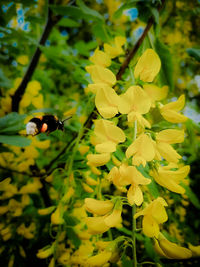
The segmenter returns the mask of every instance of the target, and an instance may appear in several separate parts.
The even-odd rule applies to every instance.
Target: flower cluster
[[[92,235],[106,232],[111,227],[119,227],[119,223],[121,219],[121,210],[124,203],[139,206],[144,205],[144,208],[136,213],[133,218],[137,219],[139,216],[143,216],[142,225],[143,233],[147,236],[155,239],[155,244],[165,251],[162,255],[174,257],[166,251],[167,247],[170,252],[172,247],[177,251],[185,251],[185,258],[192,257],[189,249],[181,248],[165,239],[160,238],[161,234],[162,224],[168,220],[168,216],[165,209],[168,205],[162,196],[157,198],[144,203],[144,194],[148,189],[151,179],[163,188],[178,194],[184,194],[185,190],[182,184],[187,183],[186,178],[190,170],[190,166],[184,166],[181,161],[181,156],[172,145],[184,142],[184,130],[180,129],[176,126],[170,127],[170,123],[184,123],[188,118],[179,112],[184,108],[185,98],[183,94],[175,101],[167,104],[165,99],[168,93],[168,86],[164,86],[160,87],[153,83],[161,67],[161,62],[159,57],[153,49],[147,49],[139,59],[131,74],[134,78],[131,85],[126,87],[126,82],[122,85],[118,86],[118,91],[115,90],[117,81],[115,75],[111,70],[112,64],[112,59],[123,53],[121,46],[124,44],[124,37],[115,37],[115,47],[111,47],[107,44],[104,45],[104,51],[97,48],[90,60],[94,65],[87,66],[86,69],[91,76],[93,83],[89,84],[86,91],[95,94],[95,105],[100,115],[94,122],[94,129],[89,140],[97,153],[88,152],[87,157],[87,164],[92,168],[96,168],[106,165],[109,170],[105,175],[110,184],[112,182],[121,193],[127,192],[127,203],[122,196],[120,202],[121,207],[118,211],[114,207],[114,196],[109,200],[97,200],[90,198],[85,198],[85,207],[88,212],[93,214],[93,217],[87,217],[86,222],[88,230]],[[160,117],[167,121],[168,127],[160,131],[154,131],[154,116],[152,110],[156,109],[160,111]],[[147,165],[150,169],[148,177],[144,175]],[[97,169],[97,176],[101,177],[101,171]],[[118,95],[119,88],[123,91]],[[120,123],[117,127],[116,122]],[[133,140],[130,136],[134,136]]]

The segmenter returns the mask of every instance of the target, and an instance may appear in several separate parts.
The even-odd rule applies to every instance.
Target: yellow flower
[[[51,219],[51,223],[56,225],[63,224],[64,222],[64,220],[62,216],[63,216],[63,208],[61,204],[59,204],[57,208],[54,212],[53,214],[52,212]]]
[[[86,177],[85,180],[86,178],[86,183],[89,185],[93,186],[98,184],[98,181],[97,181],[90,177]]]
[[[118,143],[121,143],[125,141],[125,137],[126,138],[124,133],[123,130],[116,126],[115,126],[114,122],[106,120],[101,119],[99,120],[95,120],[94,125],[95,123],[94,135],[91,139],[91,142],[94,146],[95,144],[95,150],[100,153],[108,153],[116,151],[116,147]]]
[[[109,67],[111,65],[111,61],[109,56],[108,54],[104,52],[99,50],[99,48],[97,48],[94,53],[94,54],[88,59],[96,65],[99,65],[103,67]]]
[[[139,86],[132,86],[128,88],[128,89],[125,93],[119,96],[120,98],[118,106],[119,110],[120,113],[124,114],[128,114],[128,122],[138,121],[143,127],[147,127],[149,128],[151,127],[148,121],[142,117],[142,114],[145,114],[149,112],[151,105],[151,101],[149,97],[143,89]]]
[[[33,181],[33,183],[29,183],[21,187],[19,191],[19,194],[29,194],[38,193],[38,190],[42,188],[42,185],[38,178],[35,178]]]
[[[132,160],[132,164],[138,166],[141,164],[145,167],[147,161],[149,161],[153,160],[155,155],[155,151],[153,143],[151,138],[147,135],[143,133],[130,145],[126,151],[126,157],[129,158],[132,156],[133,156]]]
[[[143,219],[142,225],[144,234],[149,237],[158,237],[159,233],[159,224],[164,223],[166,220],[167,222],[168,217],[164,207],[168,205],[167,204],[165,200],[163,198],[159,197],[153,201],[145,208],[141,211],[137,212],[134,216],[135,219],[139,217],[140,216],[144,216]]]
[[[41,85],[38,81],[34,80],[32,81],[30,81],[27,86],[26,91],[27,93],[33,96],[39,95],[38,94],[41,89],[42,89],[41,86]]]
[[[111,211],[112,210],[114,205],[112,201],[109,200],[103,201],[90,198],[86,198],[85,201],[85,208],[87,211],[97,215],[104,215]]]
[[[155,107],[155,103],[156,101],[160,101],[166,98],[166,97],[168,93],[168,88],[169,90],[168,86],[164,86],[161,88],[155,85],[151,84],[146,84],[144,85],[143,86],[144,90],[150,98],[151,100],[151,106],[154,107]]]
[[[192,251],[193,256],[197,256],[195,257],[200,256],[200,245],[196,246],[193,246],[193,245],[189,243],[188,245],[190,250]]]
[[[50,247],[48,246],[41,249],[40,249],[36,255],[38,258],[43,259],[48,257],[53,254],[54,250],[54,244]]]
[[[120,209],[113,209],[112,213],[106,216],[104,220],[105,224],[110,227],[118,227],[120,224],[122,220],[121,216],[122,210]]]
[[[114,45],[112,45],[112,46],[106,43],[105,45],[104,43],[104,51],[111,57],[109,58],[114,58],[122,54],[124,54],[124,52],[122,48],[122,47],[125,43],[126,42],[126,38],[122,36],[119,36],[115,37],[114,41]]]
[[[98,253],[98,254],[87,259],[86,264],[88,266],[100,266],[100,267],[107,263],[111,257],[112,256],[112,252],[106,251],[105,249],[105,251]]]
[[[90,147],[86,145],[80,145],[80,147],[78,149],[81,155],[83,155],[88,152],[88,151]]]
[[[169,162],[177,163],[178,161],[181,157],[176,151],[170,144],[180,143],[184,141],[184,131],[182,130],[168,129],[166,130],[160,131],[160,132],[156,134],[156,143],[154,143],[155,145],[156,153],[156,157],[154,157],[158,160],[161,160],[161,156]]]
[[[141,78],[139,79],[145,82],[152,82],[160,70],[161,64],[160,58],[159,57],[156,52],[152,49],[147,49],[142,55],[139,59],[135,67],[134,74],[135,78]]]
[[[103,153],[101,154],[88,154],[87,157],[88,162],[86,163],[90,166],[94,166],[96,167],[105,165],[110,159],[110,153]]]
[[[40,141],[35,138],[33,138],[32,141],[32,145],[37,147],[41,149],[45,149],[49,148],[50,144],[50,140],[48,140]]]
[[[119,168],[115,167],[112,168],[107,178],[111,181],[117,186],[120,187],[132,184],[131,185],[128,190],[127,195],[128,201],[130,205],[133,205],[134,203],[138,206],[142,204],[143,200],[143,196],[142,191],[139,186],[140,185],[145,185],[150,184],[151,180],[146,178],[133,166],[128,166],[124,164],[122,164]]]
[[[92,79],[95,84],[100,83],[104,83],[111,86],[112,87],[116,82],[116,78],[112,71],[108,69],[98,65],[91,65],[86,67],[87,72],[90,74]]]
[[[32,223],[28,226],[30,227],[26,227],[24,223],[20,225],[17,229],[17,233],[27,239],[31,239],[34,238],[34,234],[36,227],[35,228],[35,223]]]
[[[82,185],[85,192],[92,193],[95,191],[89,186],[85,183],[82,182]]]
[[[161,114],[164,118],[166,120],[173,123],[178,123],[185,122],[188,118],[185,116],[177,112],[184,108],[185,102],[185,97],[186,96],[182,95],[178,98],[178,100],[167,104],[161,107],[160,110]]]
[[[27,65],[29,61],[28,56],[26,55],[21,55],[19,56],[18,56],[16,60],[18,60],[16,61],[22,65]]]
[[[105,216],[101,216],[97,217],[89,217],[85,218],[85,222],[86,222],[88,228],[88,232],[91,234],[101,234],[109,230],[110,227],[107,225],[106,224],[104,220],[105,218]]]
[[[55,206],[53,206],[46,208],[42,209],[38,209],[38,214],[41,215],[46,215],[52,213],[52,212],[55,208]]]
[[[156,170],[154,169],[151,173],[151,174],[157,183],[171,191],[176,193],[183,194],[184,194],[185,190],[181,185],[179,185],[182,180],[187,176],[190,170],[190,166],[187,165],[176,170],[171,170],[165,167],[161,167],[161,166]]]
[[[192,252],[188,249],[180,246],[167,240],[167,239],[160,235],[159,234],[158,244],[161,250],[161,251],[166,258],[175,259],[186,259],[192,257]]]
[[[106,84],[99,84],[99,87],[96,87],[97,91],[96,90],[95,104],[97,108],[102,117],[107,118],[111,118],[115,116],[118,112],[118,109],[119,97],[113,88]]]
[[[38,109],[43,108],[43,96],[44,95],[40,94],[39,95],[33,98],[32,101],[33,106]]]

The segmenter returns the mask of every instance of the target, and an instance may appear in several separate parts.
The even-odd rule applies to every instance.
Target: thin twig
[[[120,80],[126,69],[141,45],[146,36],[154,22],[154,18],[152,15],[148,21],[146,28],[145,28],[143,33],[134,46],[130,51],[128,55],[125,59],[118,72],[116,76],[117,80]],[[166,0],[163,0],[161,5],[158,7],[158,11],[159,11],[163,8],[165,1]]]
[[[60,15],[56,16],[53,16],[50,7],[48,7],[48,12],[47,21],[42,35],[38,45],[26,72],[24,76],[22,81],[12,97],[12,111],[15,112],[13,111],[17,112],[19,108],[19,104],[22,98],[25,91],[26,87],[32,76],[37,66],[41,54],[40,45],[44,45],[50,33],[55,25],[61,18],[61,16]]]

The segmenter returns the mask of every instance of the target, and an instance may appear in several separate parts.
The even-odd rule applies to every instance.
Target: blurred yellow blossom
[[[104,250],[106,251],[101,252],[96,255],[89,258],[88,258],[86,262],[87,266],[100,266],[100,267],[104,265],[104,264],[108,262],[112,255],[112,252],[108,251]]]
[[[97,65],[91,65],[86,67],[87,72],[90,74],[92,79],[95,84],[102,83],[104,83],[108,85],[113,86],[116,82],[116,78],[113,72],[110,70],[101,66]]]
[[[53,246],[48,246],[41,249],[37,252],[36,256],[39,258],[43,259],[48,257],[53,254],[54,250],[54,244],[51,245]]]
[[[94,166],[96,167],[105,165],[110,159],[110,153],[102,153],[100,154],[88,154],[87,157],[88,162],[86,163],[90,166]]]
[[[16,61],[22,65],[27,65],[29,61],[29,59],[27,55],[21,55],[19,56],[18,56],[16,60],[18,60]]]
[[[88,59],[92,62],[97,65],[99,65],[103,67],[109,67],[111,65],[111,61],[109,55],[106,53],[100,50],[99,50],[98,46],[97,48],[94,52],[94,54]]]
[[[104,46],[104,51],[111,57],[109,58],[114,58],[122,54],[124,54],[124,49],[123,51],[122,47],[126,42],[126,38],[122,36],[118,36],[114,38],[114,44],[112,45],[105,43]]]
[[[108,200],[102,201],[104,200],[98,200],[91,198],[86,198],[85,201],[85,207],[87,211],[97,215],[104,215],[111,211],[113,209],[114,205],[114,203],[112,201]]]
[[[27,239],[31,239],[34,238],[34,232],[35,234],[36,227],[34,222],[32,222],[27,228],[24,223],[20,225],[17,229],[17,233]]]
[[[156,101],[160,101],[166,98],[167,96],[169,87],[168,86],[164,86],[161,88],[155,85],[151,84],[144,84],[143,86],[144,90],[150,98],[151,100],[151,106],[154,107],[155,107],[155,103]]]

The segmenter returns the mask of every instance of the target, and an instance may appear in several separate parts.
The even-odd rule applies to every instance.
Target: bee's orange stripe
[[[45,123],[44,122],[41,128],[41,132],[46,132],[48,128],[48,125]]]

